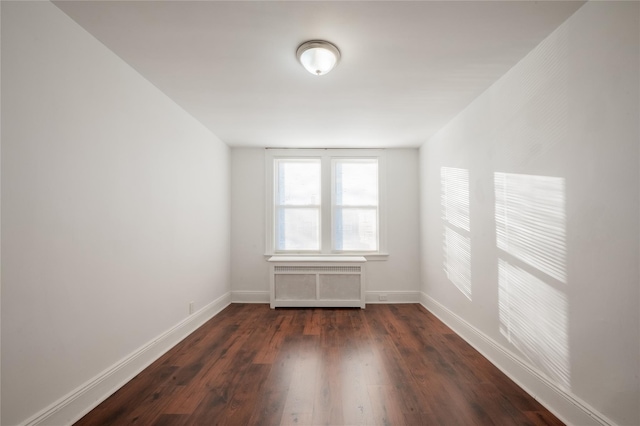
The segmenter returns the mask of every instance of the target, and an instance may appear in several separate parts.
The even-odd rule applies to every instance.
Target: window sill
[[[345,257],[360,256],[365,257],[367,261],[384,261],[388,260],[389,254],[387,253],[359,253],[354,253],[333,254],[299,253],[265,253],[264,256],[265,260],[268,260],[269,258],[282,256],[283,257]]]

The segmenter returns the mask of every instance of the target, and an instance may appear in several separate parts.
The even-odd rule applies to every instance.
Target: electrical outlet
[[[379,301],[387,301],[388,299],[388,298],[387,294],[380,294],[379,297]]]
[[[191,301],[189,304],[189,313],[190,315],[194,313],[194,301]]]

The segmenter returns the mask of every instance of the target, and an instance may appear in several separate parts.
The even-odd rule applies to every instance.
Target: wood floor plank
[[[270,370],[269,366],[262,364],[252,364],[245,373],[252,380],[242,380],[232,392],[229,400],[224,409],[219,414],[219,418],[223,419],[223,424],[232,425],[243,425],[248,424],[252,414],[252,410],[247,410],[247,407],[252,407],[256,405],[258,395],[254,389],[261,388],[265,384]]]
[[[292,315],[283,315],[278,317],[265,335],[264,345],[262,346],[262,350],[257,352],[256,356],[255,363],[272,364],[274,361],[280,350],[282,343],[290,331],[288,326],[291,326],[293,320]]]
[[[257,425],[276,426],[282,424],[283,411],[288,393],[288,390],[268,389],[268,388],[259,394],[256,405],[253,409],[252,415],[247,424],[250,425]]]
[[[528,419],[530,419],[535,426],[554,426],[563,425],[563,423],[549,412],[545,410],[541,411],[530,411],[525,413]]]
[[[208,390],[196,385],[191,385],[189,386],[183,386],[177,389],[172,400],[167,403],[163,410],[163,412],[169,415],[191,415],[201,403],[208,393]]]
[[[433,315],[417,304],[395,305],[368,305],[366,309],[269,309],[268,305],[232,304],[185,339],[75,424],[80,425],[167,425],[171,426],[228,425],[483,425],[559,426],[563,423],[531,397]]]
[[[124,424],[153,424],[160,420],[158,419],[163,413],[162,407],[172,400],[176,391],[176,388],[171,386],[159,386],[153,393],[146,396],[144,400],[134,408],[128,416]]]
[[[158,418],[153,424],[153,426],[182,426],[186,425],[189,419],[189,415],[179,414],[161,414]]]
[[[320,346],[318,354],[318,367],[315,379],[315,395],[313,407],[312,425],[340,425],[344,424],[343,408],[341,403],[342,397],[342,378],[340,375],[340,349],[336,346]]]
[[[374,415],[374,420],[376,425],[385,425],[402,426],[404,425],[413,426],[407,422],[402,410],[402,407],[395,389],[393,385],[372,385],[368,387],[370,399],[372,403]]]
[[[318,373],[319,363],[317,352],[319,344],[319,340],[318,336],[312,335],[303,335],[296,339],[291,339],[287,341],[288,350],[296,353],[296,359],[291,376],[291,380],[285,403],[283,410],[282,420],[282,424],[303,425],[312,423],[315,394],[315,389],[314,384]]]
[[[368,425],[375,424],[373,407],[368,390],[369,382],[365,365],[366,361],[356,342],[351,341],[353,344],[343,350],[342,355],[341,370],[340,374],[343,379],[342,386],[342,403],[344,420],[345,424],[354,425]]]
[[[321,321],[321,310],[319,309],[310,310],[311,314],[311,318],[305,323],[304,330],[304,335],[313,335],[320,336],[322,328]]]

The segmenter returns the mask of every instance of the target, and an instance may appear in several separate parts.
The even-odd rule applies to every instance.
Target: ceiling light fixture
[[[300,63],[311,73],[318,76],[323,75],[332,70],[339,61],[341,56],[340,52],[336,46],[326,41],[318,40],[312,40],[304,43],[299,46],[297,50],[296,55]]]

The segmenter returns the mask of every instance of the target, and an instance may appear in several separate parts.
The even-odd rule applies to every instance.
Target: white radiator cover
[[[356,307],[365,308],[365,269],[366,259],[361,256],[273,256],[268,260],[271,264],[270,271],[270,308],[281,307]]]

